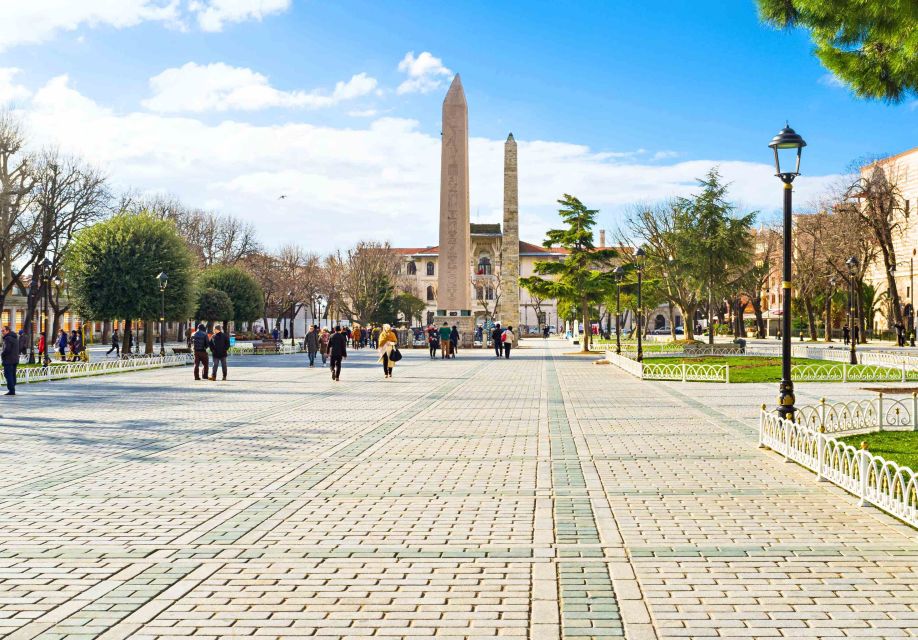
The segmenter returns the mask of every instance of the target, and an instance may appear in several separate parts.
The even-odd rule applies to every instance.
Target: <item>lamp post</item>
[[[36,313],[38,306],[36,300],[38,289],[38,284],[35,277],[33,277],[29,286],[28,299],[28,306],[34,315]],[[30,342],[29,349],[29,357],[28,364],[33,365],[35,364],[35,347],[34,332],[32,329],[32,322],[30,322],[29,331],[29,338]]]
[[[857,322],[857,310],[855,294],[855,275],[858,269],[859,262],[856,256],[851,256],[845,263],[849,272],[849,290],[848,295],[849,317],[850,334],[851,338],[850,345],[850,364],[854,365],[858,364],[856,352],[856,345],[857,341],[856,336],[859,337],[859,329],[856,328]]]
[[[638,313],[637,314],[637,361],[641,363],[643,359],[642,338],[642,321],[643,317],[642,300],[642,285],[643,263],[646,252],[642,246],[636,252],[636,258],[638,277],[637,304]]]
[[[782,283],[783,294],[782,309],[782,378],[779,388],[779,402],[778,413],[785,419],[793,419],[795,411],[795,400],[793,383],[791,379],[791,323],[792,261],[792,183],[799,173],[802,148],[807,145],[802,137],[787,125],[773,138],[769,146],[774,152],[776,175],[784,184],[783,220],[783,260]]]
[[[59,300],[60,294],[60,289],[63,284],[63,279],[59,276],[55,276],[52,281],[55,287],[55,314],[59,308],[60,310],[60,304]],[[50,299],[50,291],[49,293],[49,301]],[[64,358],[62,355],[62,361]]]
[[[293,347],[295,346],[294,331],[294,327],[296,311],[296,306],[295,302],[293,298],[293,291],[288,292],[288,296],[291,301],[290,333],[291,345]]]
[[[616,354],[621,354],[621,349],[620,334],[621,330],[620,317],[620,303],[621,283],[624,273],[623,267],[618,266],[614,271],[617,286],[616,303],[615,329],[616,331]]]
[[[51,336],[49,332],[49,311],[50,283],[49,276],[52,265],[51,261],[46,257],[42,263],[42,282],[43,290],[42,301],[43,305],[42,320],[43,329],[41,334],[45,336],[44,361],[45,366],[50,365],[50,358],[49,353],[51,345]]]
[[[164,339],[165,327],[165,320],[164,297],[168,281],[168,276],[163,270],[157,277],[161,294],[161,304],[160,327],[160,356],[165,357]]]

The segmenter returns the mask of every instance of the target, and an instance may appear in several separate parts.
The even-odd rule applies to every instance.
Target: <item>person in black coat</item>
[[[500,323],[496,323],[491,333],[492,345],[494,349],[496,357],[501,358],[503,354],[503,350],[502,346],[501,337],[503,331],[501,327]]]
[[[333,381],[339,381],[342,362],[343,359],[347,357],[347,340],[346,333],[342,330],[340,326],[336,326],[333,333],[328,342],[328,346],[330,357],[330,365]]]
[[[8,391],[5,395],[15,395],[16,379],[16,371],[20,357],[19,348],[20,350],[19,340],[14,332],[12,332],[9,326],[4,326],[2,330],[2,352],[0,352],[0,360],[3,366],[3,372]]]
[[[214,333],[210,339],[208,344],[210,348],[213,360],[212,365],[212,373],[210,380],[215,382],[217,373],[217,367],[220,363],[222,371],[222,380],[227,380],[227,362],[228,350],[230,346],[228,337],[222,330],[222,326],[218,325],[214,327]]]
[[[204,324],[199,324],[196,331],[192,336],[192,347],[194,355],[194,376],[195,380],[207,379],[209,370],[209,360],[207,351],[209,343],[209,339],[205,329]],[[199,365],[203,365],[203,379],[199,374]]]

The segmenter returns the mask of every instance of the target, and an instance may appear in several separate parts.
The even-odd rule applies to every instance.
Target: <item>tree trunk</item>
[[[803,299],[803,301],[807,317],[808,328],[810,339],[815,342],[818,338],[816,326],[815,313],[814,306],[811,298],[808,297]]]
[[[681,306],[683,317],[684,336],[686,340],[695,341],[695,315],[697,311],[697,305],[684,305],[686,306]]]
[[[153,354],[154,350],[154,332],[151,330],[154,320],[144,320],[144,328],[145,350],[145,354]]]
[[[735,313],[737,330],[736,335],[740,338],[745,338],[747,335],[745,328],[744,312],[745,312],[744,305],[741,297],[738,297],[736,303],[736,309]]]
[[[582,352],[589,352],[591,336],[592,336],[591,332],[589,308],[589,303],[588,299],[584,298],[581,304],[582,304],[583,336],[581,342]]]
[[[824,310],[824,338],[825,342],[832,342],[832,320],[831,316],[832,296],[833,291],[830,290],[826,295]]]
[[[674,342],[677,338],[675,320],[675,307],[671,300],[668,304],[668,311],[670,323],[670,327],[671,337]]]
[[[103,326],[101,340],[101,344],[109,344],[110,340],[112,324],[110,320],[103,321]]]

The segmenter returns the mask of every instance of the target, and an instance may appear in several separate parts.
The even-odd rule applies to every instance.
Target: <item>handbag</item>
[[[397,347],[394,347],[389,357],[390,362],[397,362],[402,359],[402,355]]]

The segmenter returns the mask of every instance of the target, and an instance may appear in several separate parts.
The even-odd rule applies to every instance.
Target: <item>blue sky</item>
[[[192,205],[215,209],[259,221],[269,246],[307,236],[322,251],[357,239],[335,226],[340,217],[363,220],[366,233],[404,245],[436,242],[437,175],[440,104],[452,71],[461,73],[470,105],[473,218],[492,219],[500,213],[500,143],[510,130],[521,143],[520,160],[524,235],[536,241],[552,219],[553,198],[569,190],[603,211],[601,223],[610,228],[631,202],[651,200],[691,189],[691,178],[717,162],[735,185],[734,196],[751,208],[767,210],[779,204],[780,191],[767,181],[768,139],[788,120],[807,140],[800,198],[812,197],[857,157],[901,151],[918,145],[918,112],[914,102],[894,106],[858,100],[832,79],[813,56],[807,34],[777,32],[759,23],[752,0],[649,3],[611,2],[318,2],[302,0],[123,0],[123,9],[92,0],[64,9],[54,0],[15,1],[6,29],[0,25],[0,102],[9,102],[31,120],[36,144],[53,143],[103,166],[120,188],[173,192]],[[413,76],[402,62],[411,51],[418,74],[414,90],[398,88]],[[213,93],[200,90],[210,82],[219,88]],[[290,196],[278,204],[278,191]]]

